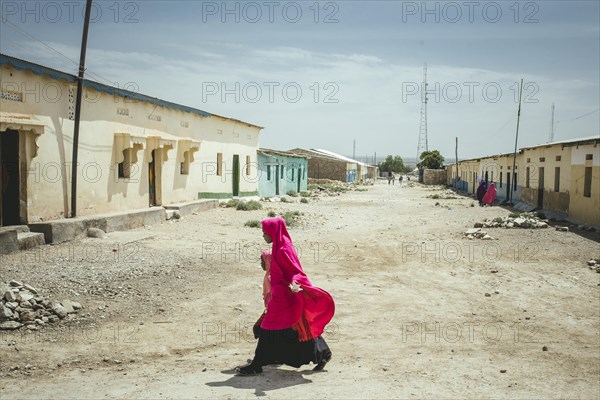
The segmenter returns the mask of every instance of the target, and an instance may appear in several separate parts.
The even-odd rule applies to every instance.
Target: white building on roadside
[[[256,125],[95,82],[86,80],[84,84],[78,155],[77,215],[87,215],[173,204],[205,198],[257,195],[258,185],[255,167],[261,127]],[[71,168],[77,76],[9,56],[0,54],[0,186],[1,190],[0,225],[17,225],[70,216]]]

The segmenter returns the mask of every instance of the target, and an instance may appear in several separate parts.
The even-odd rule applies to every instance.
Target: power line
[[[61,56],[72,63],[78,67],[79,63],[43,41],[39,39],[32,34],[20,28],[14,24],[9,21],[4,21],[12,28],[19,33],[37,42],[47,49],[52,51]],[[114,85],[114,82],[109,79],[105,78],[98,74],[86,69],[86,73],[91,76],[100,81],[104,81],[109,83],[110,85]]]
[[[592,111],[579,116],[572,119],[569,121],[572,121],[580,119],[589,115],[591,115],[599,111],[600,109],[600,108],[598,108]]]

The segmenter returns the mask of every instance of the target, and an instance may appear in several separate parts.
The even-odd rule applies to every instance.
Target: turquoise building
[[[257,149],[258,175],[258,194],[262,197],[271,197],[284,195],[292,191],[297,193],[307,190],[307,184],[308,176],[307,172],[308,166],[308,157],[289,152],[262,148]]]

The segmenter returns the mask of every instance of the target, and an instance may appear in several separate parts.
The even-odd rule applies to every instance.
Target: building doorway
[[[538,194],[537,199],[537,204],[538,208],[542,209],[543,207],[544,186],[544,167],[540,167],[539,170]]]
[[[155,151],[157,150],[152,150],[149,165],[149,170],[148,174],[149,180],[149,206],[151,207],[157,205],[156,198],[156,168]]]
[[[0,207],[0,226],[18,225],[21,223],[20,212],[20,185],[19,132],[11,130],[6,130],[0,134],[0,186],[1,190]]]
[[[280,193],[280,170],[279,165],[275,165],[275,173],[276,191],[276,195],[279,195]]]
[[[240,168],[239,155],[233,155],[233,174],[232,190],[234,198],[239,196],[240,176]]]

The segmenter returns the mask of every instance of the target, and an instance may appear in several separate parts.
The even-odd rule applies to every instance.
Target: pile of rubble
[[[13,280],[9,282],[8,287],[5,283],[0,284],[0,292],[3,295],[0,304],[0,330],[11,330],[18,329],[24,326],[32,330],[37,330],[41,326],[51,323],[55,323],[82,308],[80,303],[64,300],[60,303],[51,301],[41,296],[35,288],[27,284]]]
[[[598,259],[589,259],[591,260],[587,261],[587,264],[590,270],[594,270],[598,273],[600,273],[600,258],[596,258]]]
[[[464,232],[464,236],[471,240],[472,239],[493,240],[495,239],[492,236],[488,235],[487,232],[482,231],[481,228],[471,228]]]
[[[474,228],[518,228],[529,229],[548,228],[548,224],[547,221],[540,218],[533,213],[524,213],[515,217],[511,216],[503,217],[498,217],[491,219],[486,219],[482,222],[475,223]]]

